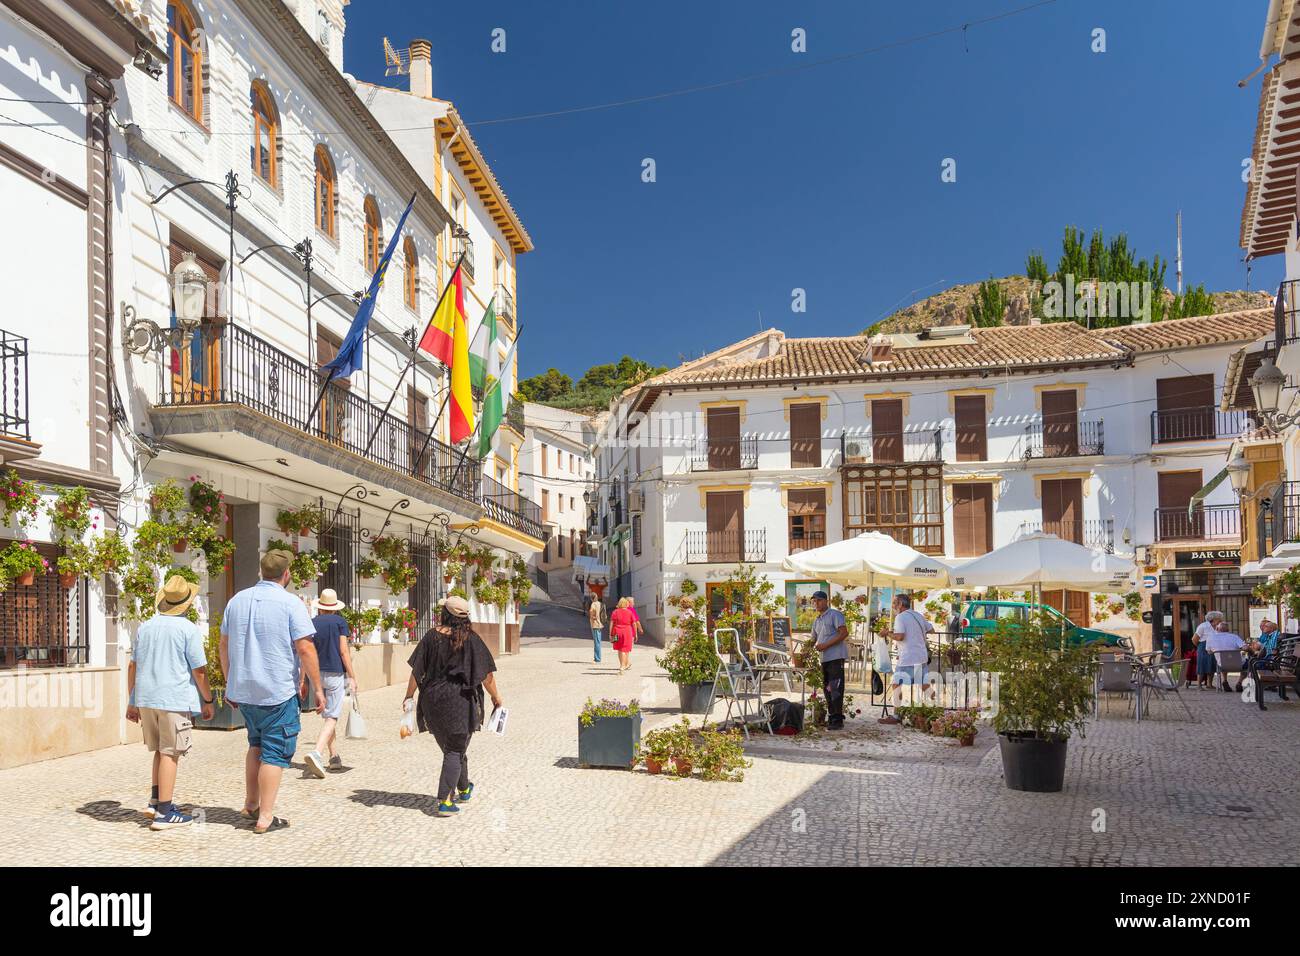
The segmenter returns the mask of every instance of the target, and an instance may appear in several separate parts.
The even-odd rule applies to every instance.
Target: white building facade
[[[819,582],[798,582],[780,568],[787,555],[867,531],[882,531],[926,552],[950,558],[975,557],[1029,532],[1045,531],[1103,550],[1137,555],[1148,586],[1138,607],[1116,612],[1083,593],[1046,596],[1075,619],[1134,637],[1141,647],[1169,637],[1151,610],[1160,608],[1166,571],[1228,560],[1207,551],[1238,553],[1242,528],[1230,486],[1218,487],[1188,516],[1190,498],[1222,468],[1222,456],[1248,413],[1219,410],[1227,356],[1272,322],[1267,312],[1257,311],[1090,331],[1072,323],[986,329],[940,329],[931,334],[791,340],[772,329],[664,374],[624,393],[597,444],[596,549],[655,637],[667,636],[664,603],[687,576],[706,589],[746,561],[779,586],[793,620]],[[1240,599],[1239,615],[1246,614],[1246,590],[1225,585],[1218,600]]]
[[[519,648],[515,602],[479,600],[475,582],[491,583],[543,547],[538,509],[519,494],[514,460],[523,437],[503,428],[487,463],[446,444],[446,370],[413,348],[459,255],[454,234],[502,230],[483,203],[445,206],[434,168],[421,168],[392,140],[342,67],[343,2],[121,0],[103,4],[105,21],[126,51],[104,95],[102,142],[92,142],[96,117],[65,110],[64,127],[81,129],[82,143],[6,131],[7,148],[39,168],[67,169],[48,185],[20,172],[34,206],[23,215],[52,240],[6,250],[25,274],[45,274],[21,264],[71,231],[92,236],[90,256],[62,262],[60,280],[29,283],[59,300],[21,309],[17,335],[30,355],[30,435],[4,435],[5,459],[39,445],[29,469],[45,481],[89,486],[104,519],[129,542],[156,510],[156,490],[169,479],[186,489],[197,481],[223,495],[220,533],[235,546],[228,564],[209,568],[203,549],[178,544],[173,563],[201,577],[200,624],[213,627],[230,595],[257,580],[257,554],[277,539],[304,553],[328,552],[327,568],[297,587],[306,600],[330,586],[356,611],[416,611],[415,624],[366,627],[362,639],[377,646],[356,656],[363,686],[405,679],[403,642],[429,625],[436,597],[454,587],[467,591],[480,631],[500,653]],[[32,625],[31,641],[0,664],[21,666],[67,643],[70,621],[85,620],[77,664],[109,667],[118,683],[134,626],[104,580],[91,580],[61,611]],[[38,47],[55,18],[47,13],[33,29],[0,7],[0,22],[18,53],[6,68],[3,82],[29,98],[39,86],[73,100],[93,100],[74,80],[88,65]],[[317,369],[336,355],[364,291],[412,195],[415,203],[400,233],[370,325],[363,367],[347,379],[330,381]],[[94,722],[73,722],[61,742],[35,745],[15,762],[118,742],[132,735],[117,705]],[[392,585],[366,568],[377,539],[400,540],[416,573]],[[441,556],[450,541],[492,554],[496,569],[447,581]],[[94,208],[96,189],[105,190],[97,233],[82,205]],[[71,49],[87,48],[80,23],[67,29]],[[513,248],[498,276],[514,291]],[[296,529],[282,512],[314,513]],[[467,305],[473,334],[482,313]]]
[[[521,490],[529,499],[538,502],[546,532],[546,546],[530,560],[530,567],[544,575],[571,567],[575,556],[585,553],[588,504],[594,488],[595,465],[591,455],[591,446],[595,439],[595,427],[588,416],[526,401],[523,405],[524,443],[520,456]]]

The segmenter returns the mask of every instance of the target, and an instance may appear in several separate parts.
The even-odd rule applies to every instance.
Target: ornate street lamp
[[[1239,452],[1228,462],[1226,468],[1231,485],[1240,497],[1250,497],[1246,490],[1250,477],[1250,465],[1243,455]]]
[[[153,320],[138,317],[133,306],[123,303],[121,308],[123,324],[122,340],[124,348],[133,354],[144,355],[150,352],[162,353],[166,348],[183,349],[200,328],[206,311],[209,293],[209,281],[193,253],[186,251],[171,274],[171,284],[175,325],[164,326]]]
[[[1256,408],[1269,425],[1277,429],[1278,424],[1287,425],[1295,423],[1295,416],[1288,416],[1279,414],[1281,394],[1286,382],[1285,376],[1277,368],[1271,356],[1264,356],[1260,365],[1249,381],[1255,400]]]

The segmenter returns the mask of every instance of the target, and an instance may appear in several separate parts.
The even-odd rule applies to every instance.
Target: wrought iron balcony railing
[[[738,439],[712,439],[706,438],[698,440],[691,464],[691,471],[745,470],[757,468],[758,460],[757,438],[753,436],[746,436]]]
[[[766,560],[765,528],[741,531],[690,531],[686,533],[685,547],[687,563],[727,563],[762,562]]]
[[[0,434],[31,441],[29,415],[28,339],[0,329]]]
[[[1231,438],[1241,434],[1246,427],[1249,419],[1249,412],[1242,410],[1223,411],[1213,406],[1206,406],[1159,410],[1151,412],[1151,439],[1153,444],[1193,441],[1202,441]]]
[[[488,518],[541,540],[545,539],[540,506],[519,493],[514,491],[485,473],[482,478],[482,503]]]
[[[1025,427],[1024,458],[1056,458],[1100,455],[1104,454],[1104,439],[1103,422],[1099,420],[1076,420],[1067,422],[1034,422]]]
[[[233,324],[203,326],[189,346],[175,353],[169,370],[164,364],[159,406],[173,407],[235,404],[249,408],[284,425],[474,503],[481,501],[479,463],[470,456],[462,460],[461,451],[432,438],[425,444],[427,433],[353,393],[346,385],[328,384],[316,413],[307,421],[323,382],[316,371],[266,341]]]
[[[1063,519],[1054,521],[1027,521],[1022,523],[1020,527],[1021,534],[1044,533],[1091,548],[1098,548],[1112,554],[1114,550],[1114,519]]]
[[[503,285],[498,285],[496,292],[496,303],[495,310],[498,317],[504,319],[513,327],[516,323],[516,314],[515,303],[512,293]]]
[[[1214,505],[1195,508],[1189,515],[1187,506],[1155,508],[1155,541],[1240,539],[1240,507],[1236,505]]]

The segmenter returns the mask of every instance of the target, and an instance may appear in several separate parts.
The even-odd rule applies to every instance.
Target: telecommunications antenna
[[[410,66],[410,48],[399,50],[393,48],[388,38],[384,36],[383,40],[385,61],[386,65],[385,76],[405,75],[409,74]]]

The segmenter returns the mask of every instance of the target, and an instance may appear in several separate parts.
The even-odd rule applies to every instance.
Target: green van
[[[1030,613],[1041,609],[1052,621],[1057,621],[1066,628],[1068,641],[1073,644],[1086,644],[1096,642],[1131,650],[1131,639],[1096,629],[1077,626],[1055,608],[1047,605],[1035,605],[1025,602],[982,600],[975,600],[965,604],[962,613],[962,627],[964,635],[974,637],[994,630],[1000,621],[1009,620],[1015,623],[1025,623]]]

